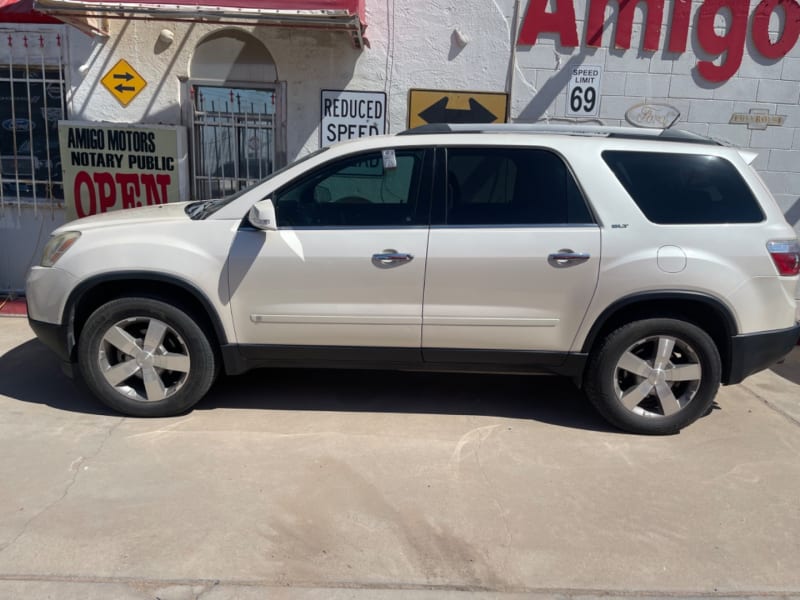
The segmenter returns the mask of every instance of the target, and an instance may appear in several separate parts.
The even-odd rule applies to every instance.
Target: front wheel
[[[691,323],[673,319],[649,319],[629,323],[612,332],[591,355],[585,378],[585,388],[588,397],[597,409],[609,422],[626,431],[645,434],[667,434],[677,432],[708,412],[720,385],[721,363],[717,346],[706,332]]]
[[[207,336],[194,320],[183,311],[159,300],[133,297],[110,301],[93,312],[86,322],[80,337],[78,348],[78,360],[82,376],[90,390],[106,405],[122,413],[133,416],[158,417],[171,416],[185,412],[203,397],[213,382],[216,371],[215,356]]]

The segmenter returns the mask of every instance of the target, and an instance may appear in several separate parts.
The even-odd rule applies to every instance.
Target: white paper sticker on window
[[[382,150],[383,161],[383,165],[384,169],[393,169],[397,168],[397,162],[395,152],[393,149]]]

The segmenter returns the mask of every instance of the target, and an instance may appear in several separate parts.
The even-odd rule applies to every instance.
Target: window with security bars
[[[190,88],[193,112],[193,198],[198,199],[207,199],[227,196],[264,178],[275,169],[275,154],[276,91],[272,89],[260,89],[195,85]]]
[[[58,120],[65,118],[64,41],[60,29],[26,30],[0,29],[0,208],[32,203],[35,208],[60,205],[63,200],[63,188],[58,136]]]

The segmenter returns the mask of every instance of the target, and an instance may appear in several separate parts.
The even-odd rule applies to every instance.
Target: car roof
[[[597,126],[578,124],[508,123],[484,124],[443,124],[429,124],[405,130],[396,135],[401,136],[439,134],[528,134],[565,135],[586,137],[658,141],[667,141],[713,145],[722,145],[715,141],[691,132],[672,129],[652,129],[628,127]]]

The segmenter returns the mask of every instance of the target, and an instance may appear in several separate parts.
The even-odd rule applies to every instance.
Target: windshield
[[[265,178],[254,183],[226,197],[218,199],[196,201],[189,204],[185,209],[188,216],[195,220],[204,219],[216,212],[218,210],[247,193],[254,188],[291,168],[308,160],[320,154],[328,148],[322,147],[275,171],[270,174]]]

